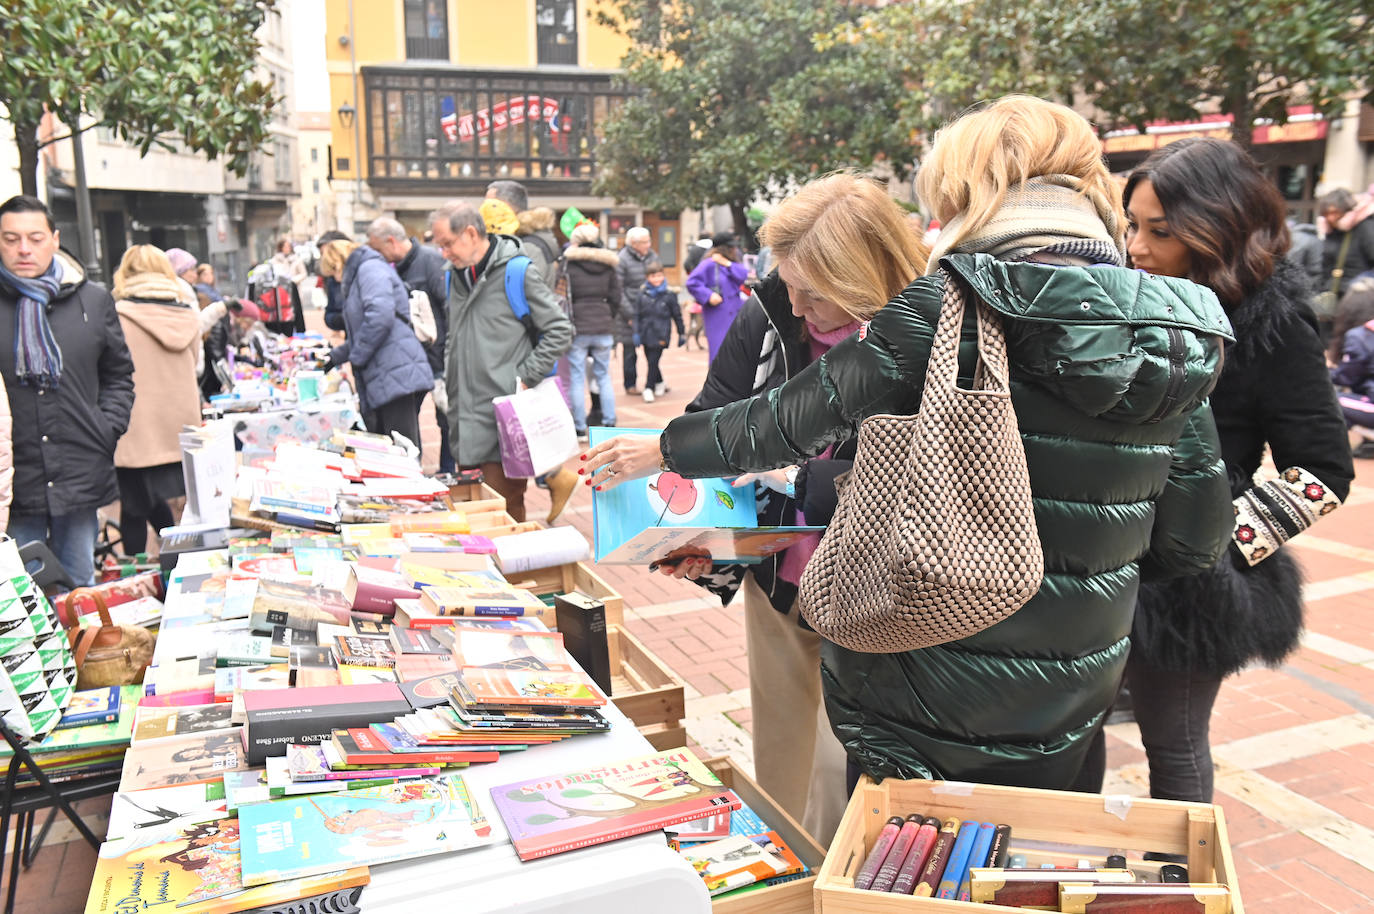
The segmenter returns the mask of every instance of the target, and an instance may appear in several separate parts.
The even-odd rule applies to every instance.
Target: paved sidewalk
[[[1212,726],[1217,798],[1226,811],[1245,904],[1251,912],[1374,912],[1374,615],[1374,461],[1359,461],[1357,486],[1345,506],[1292,544],[1307,571],[1308,631],[1302,649],[1279,670],[1253,669],[1227,680],[1220,693]],[[752,771],[751,719],[741,607],[722,607],[695,585],[634,568],[604,565],[598,572],[626,598],[628,628],[687,682],[687,727],[691,743],[707,754],[728,756]],[[70,829],[60,824],[20,886],[19,914],[57,914],[81,911],[94,863],[94,852],[72,836]],[[672,391],[652,404],[621,396],[617,410],[621,427],[660,427],[679,413],[699,388],[706,366],[704,352],[674,349],[664,354],[663,371]],[[1147,796],[1147,774],[1136,728],[1127,724],[1110,727],[1108,793]],[[561,518],[590,537],[590,494],[582,489]],[[527,503],[530,518],[542,520],[548,509],[547,493],[531,488]],[[422,411],[429,462],[438,443],[430,408]],[[109,802],[99,798],[84,805],[96,819]]]

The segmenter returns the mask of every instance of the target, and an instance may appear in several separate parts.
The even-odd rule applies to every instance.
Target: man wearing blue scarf
[[[93,583],[97,508],[119,498],[112,458],[116,443],[127,427],[134,399],[133,363],[109,292],[87,281],[77,262],[59,250],[59,236],[47,207],[37,198],[20,195],[0,203],[0,375],[4,377],[13,419],[14,495],[7,532],[20,543],[46,540],[77,586]]]

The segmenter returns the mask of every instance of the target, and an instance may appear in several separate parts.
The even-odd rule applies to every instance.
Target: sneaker
[[[588,432],[586,428],[580,430],[576,430],[576,439],[581,442],[585,442],[589,440]]]
[[[642,391],[637,387],[632,387],[634,386],[625,388],[625,394],[628,396],[632,396],[639,395]]]
[[[665,383],[660,383],[654,386],[654,391],[655,395],[661,397],[667,394],[671,390]]]
[[[653,403],[655,399],[655,393],[652,389],[646,388],[642,392],[642,397],[645,403]]]

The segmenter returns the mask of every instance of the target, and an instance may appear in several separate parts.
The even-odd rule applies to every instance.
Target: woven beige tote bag
[[[979,361],[972,390],[957,387],[958,352],[965,305],[962,287],[948,274],[919,410],[912,416],[874,415],[861,423],[854,467],[840,485],[839,506],[800,582],[800,611],[821,636],[853,651],[900,652],[959,640],[989,627],[1014,613],[1038,591],[1043,575],[1043,556],[1036,526],[1025,456],[1009,392],[1006,346],[999,315],[985,304],[977,303]]]

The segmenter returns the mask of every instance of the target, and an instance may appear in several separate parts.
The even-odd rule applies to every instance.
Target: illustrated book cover
[[[117,721],[120,713],[120,690],[118,686],[100,688],[73,692],[66,710],[55,729],[63,729]]]
[[[605,766],[557,774],[491,788],[492,799],[521,859],[529,860],[650,831],[738,807],[741,801],[688,749],[628,759]]]
[[[530,707],[579,708],[604,706],[607,700],[587,675],[579,670],[541,670],[462,667],[459,671],[458,689],[472,699],[465,704],[476,707]]]
[[[223,914],[265,908],[341,888],[368,884],[369,874],[365,866],[246,889],[241,878],[239,820],[226,818],[216,821],[145,828],[123,838],[105,842],[100,848],[85,914],[125,914],[130,911],[184,910],[204,914]]]
[[[662,559],[690,555],[709,555],[718,563],[753,563],[784,549],[811,534],[823,532],[823,527],[793,526],[759,527],[754,488],[734,488],[728,480],[716,478],[688,479],[670,471],[627,482],[607,491],[593,491],[593,555],[597,563],[646,565]],[[618,435],[661,435],[661,430],[592,427],[589,432],[591,446]]]
[[[290,798],[242,807],[239,812],[242,835],[242,877],[247,886],[316,874],[328,870],[450,852],[493,842],[492,827],[470,796],[461,775],[447,775],[352,791]]]
[[[227,701],[203,705],[157,708],[140,708],[133,730],[132,739],[134,743],[170,736],[178,736],[227,728],[232,725],[231,720],[232,706]]]
[[[197,784],[189,784],[115,793],[112,801],[106,837],[110,839],[124,837],[140,828],[165,826],[173,823],[186,824],[222,819],[231,814],[225,802],[225,782],[221,779]]]

